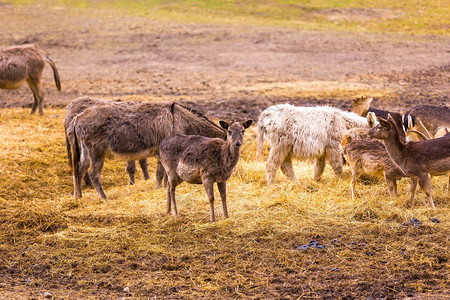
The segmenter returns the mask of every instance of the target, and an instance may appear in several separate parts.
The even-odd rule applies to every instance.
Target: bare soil
[[[74,98],[83,95],[112,99],[175,100],[194,106],[211,117],[229,119],[251,117],[256,119],[261,111],[274,103],[287,102],[298,105],[331,105],[347,109],[353,98],[361,94],[375,95],[374,107],[403,111],[416,104],[425,103],[440,105],[449,103],[450,87],[450,41],[448,37],[373,34],[349,32],[308,31],[268,27],[177,24],[157,21],[148,18],[124,15],[105,10],[80,11],[61,7],[49,7],[36,4],[31,8],[3,4],[0,13],[3,28],[0,34],[0,42],[3,46],[26,43],[37,43],[56,61],[62,79],[63,89],[61,93],[55,89],[51,69],[46,67],[43,81],[46,106],[64,106]],[[15,91],[0,90],[0,107],[29,107],[33,97],[27,86]]]

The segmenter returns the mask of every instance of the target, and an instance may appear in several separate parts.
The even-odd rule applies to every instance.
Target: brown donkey
[[[71,149],[73,166],[74,188],[74,194],[76,198],[81,198],[81,181],[90,166],[91,168],[89,175],[97,192],[102,198],[107,198],[100,183],[100,174],[106,154],[110,153],[120,159],[128,161],[139,160],[156,155],[160,143],[166,138],[176,133],[191,134],[199,134],[211,137],[224,137],[225,133],[223,129],[202,115],[197,112],[177,103],[156,103],[144,102],[133,105],[118,105],[113,103],[109,105],[94,105],[86,109],[74,118],[67,129],[67,135]]]
[[[60,78],[56,67],[53,61],[38,47],[32,44],[28,44],[0,49],[0,89],[7,89],[11,90],[19,88],[26,80],[33,94],[34,100],[31,111],[32,115],[39,106],[39,113],[43,115],[43,93],[41,85],[41,80],[45,62],[49,63],[53,71],[55,83],[58,90],[61,90]]]
[[[429,206],[435,208],[432,197],[431,175],[439,175],[448,173],[450,170],[450,136],[435,139],[420,141],[415,141],[403,142],[399,136],[399,131],[393,118],[390,115],[387,120],[378,117],[380,124],[369,131],[369,136],[384,140],[386,149],[390,157],[403,173],[410,177],[418,178],[428,198]],[[410,206],[414,206],[414,196],[411,194]]]
[[[210,203],[210,221],[215,222],[214,205],[214,197],[213,184],[216,182],[222,201],[224,217],[228,218],[226,199],[226,182],[232,174],[240,156],[240,152],[243,139],[244,131],[252,124],[252,120],[248,120],[242,123],[236,122],[230,124],[223,121],[219,122],[222,127],[227,130],[227,140],[197,136],[175,135],[168,138],[161,143],[159,150],[159,154],[160,160],[168,176],[168,184],[166,213],[170,213],[171,209],[171,203],[173,203],[174,215],[178,216],[175,198],[175,187],[184,181],[193,184],[203,184]]]
[[[66,139],[66,144],[70,168],[73,165],[72,160],[72,156],[70,144],[67,135],[67,130],[70,124],[74,118],[88,108],[94,105],[120,105],[129,106],[136,105],[136,102],[129,102],[115,101],[101,100],[88,97],[80,97],[75,99],[66,107],[66,111],[64,120],[64,124]],[[134,160],[132,160],[127,162],[127,166],[126,169],[129,175],[129,182],[132,186],[135,182],[136,164]],[[148,180],[149,178],[147,159],[145,158],[139,161],[145,180]],[[159,162],[156,179],[157,178],[156,186],[159,188],[161,184],[164,170]],[[84,177],[85,183],[90,186],[92,183],[87,172]]]

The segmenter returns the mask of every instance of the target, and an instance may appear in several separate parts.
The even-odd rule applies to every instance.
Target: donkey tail
[[[71,124],[70,124],[67,130],[66,136],[68,143],[67,148],[69,156],[69,160],[71,163],[73,170],[74,174],[78,174],[80,170],[80,166],[81,154],[80,148],[77,135],[76,129],[73,123]]]
[[[71,144],[70,143],[67,131],[68,131],[68,128],[65,128],[65,134],[66,148],[67,150],[68,162],[71,169],[73,167],[72,158]]]
[[[262,160],[263,158],[263,147],[265,128],[261,125],[263,124],[258,124],[257,131],[258,129],[258,136],[257,145],[256,158]]]
[[[48,62],[51,67],[53,71],[55,83],[58,90],[61,91],[61,86],[59,74],[55,64],[52,59],[49,58],[51,57],[45,56],[45,60]]]

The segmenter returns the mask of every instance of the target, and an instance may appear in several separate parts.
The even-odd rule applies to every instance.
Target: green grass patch
[[[368,32],[406,33],[420,35],[424,34],[443,35],[448,35],[450,31],[450,5],[441,0],[426,1],[408,0],[399,2],[387,0],[376,1],[372,0],[345,0],[341,1],[331,0],[326,1],[320,0],[298,1],[287,0],[269,1],[214,1],[208,0],[148,1],[144,0],[128,1],[101,0],[97,1],[87,1],[49,0],[41,1],[20,0],[7,2],[18,4],[28,4],[37,3],[55,6],[67,6],[82,10],[88,10],[92,8],[109,9],[116,12],[150,17],[156,19],[167,20],[185,23],[248,25],[289,27],[299,29],[334,30]]]

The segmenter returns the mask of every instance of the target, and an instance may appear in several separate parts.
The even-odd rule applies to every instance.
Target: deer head
[[[237,122],[235,122],[231,124],[221,120],[219,123],[221,127],[227,130],[227,141],[231,143],[234,147],[239,147],[242,145],[243,137],[245,129],[247,129],[252,124],[253,120],[252,121],[251,119],[241,123]]]

